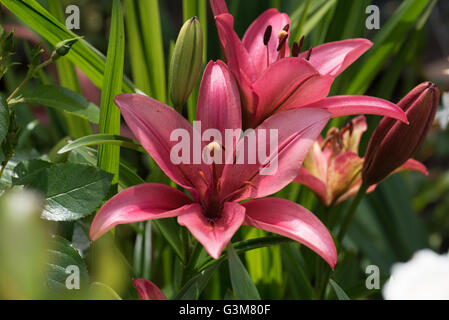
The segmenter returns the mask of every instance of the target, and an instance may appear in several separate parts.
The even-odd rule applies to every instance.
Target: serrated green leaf
[[[93,123],[99,124],[100,108],[79,94],[71,90],[62,87],[49,85],[42,85],[35,88],[23,95],[24,102],[40,104],[76,115],[88,120]]]
[[[43,160],[37,159],[21,162],[14,168],[13,173],[12,180],[13,184],[18,185],[27,185],[37,178],[40,173],[44,170],[51,167],[51,163]]]
[[[229,267],[231,282],[234,293],[239,299],[244,300],[260,300],[260,296],[258,291],[248,272],[235,251],[230,241],[227,248]]]
[[[67,163],[64,164],[58,164],[43,170],[33,180],[29,182],[28,186],[41,192],[45,195],[45,207],[42,216],[43,219],[55,221],[73,221],[84,217],[90,214],[98,208],[108,193],[113,175],[91,166]]]

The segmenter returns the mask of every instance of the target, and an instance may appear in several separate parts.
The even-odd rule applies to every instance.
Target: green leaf
[[[90,287],[90,291],[91,299],[94,300],[122,300],[122,299],[112,288],[107,285],[100,282],[93,282]]]
[[[175,296],[172,300],[196,300],[204,289],[221,262],[217,262],[202,271],[197,275],[188,281],[180,290]]]
[[[363,94],[368,88],[377,75],[384,66],[388,58],[398,50],[410,29],[414,26],[417,20],[428,4],[430,0],[407,0],[402,2],[401,6],[396,10],[394,14],[375,36],[373,48],[370,50],[368,58],[364,62],[363,66],[357,70],[355,77],[351,80],[351,84],[346,94]]]
[[[13,184],[18,185],[25,185],[29,184],[38,177],[39,174],[44,170],[51,167],[51,163],[46,161],[37,159],[33,159],[33,160],[21,162],[13,169],[13,173],[12,180]]]
[[[164,237],[169,243],[176,253],[181,260],[181,261],[185,262],[186,257],[185,256],[184,246],[180,236],[181,232],[181,227],[177,224],[175,219],[162,219],[158,220],[154,220],[152,221],[156,226]]]
[[[75,68],[73,64],[70,60],[63,58],[59,58],[56,62],[58,73],[58,77],[60,85],[77,93],[81,93],[81,90]],[[76,116],[69,114],[65,114],[65,116],[70,135],[76,138],[91,134],[91,129],[89,123],[85,119],[81,119]],[[62,23],[65,19],[62,4],[60,0],[48,0],[49,11]],[[79,42],[79,39],[75,40]]]
[[[80,279],[80,290],[86,287],[89,281],[89,277],[87,268],[83,260],[76,249],[72,246],[70,242],[65,239],[58,236],[53,236],[50,242],[50,246],[48,250],[48,259],[46,265],[47,286],[52,290],[67,290],[66,283],[68,277],[72,274],[74,274],[74,270],[66,269],[70,266],[78,267]]]
[[[120,112],[113,100],[115,96],[121,93],[121,80],[123,75],[125,44],[124,27],[123,17],[121,4],[119,0],[114,0],[112,11],[112,19],[110,32],[105,74],[102,90],[101,99],[100,119],[99,132],[103,134],[111,134],[120,135]],[[100,145],[98,155],[98,167],[114,175],[113,181],[114,185],[118,180],[120,157],[120,147],[109,145]]]
[[[343,289],[333,280],[331,279],[329,279],[329,282],[334,290],[338,298],[338,300],[350,300],[349,296],[345,293]]]
[[[233,244],[235,251],[239,254],[243,253],[247,251],[280,244],[288,243],[292,241],[291,239],[280,236],[268,236],[265,237],[247,240],[237,242]],[[228,256],[227,252],[223,252],[221,257],[217,260],[215,260],[208,255],[203,261],[198,262],[198,270],[202,270],[207,267],[217,262],[217,261],[221,261],[226,260]]]
[[[146,94],[151,96],[151,89],[149,71],[145,57],[146,57],[145,51],[143,45],[142,35],[140,29],[138,14],[138,10],[136,0],[125,0],[125,21],[127,33],[128,55],[131,56],[130,62],[134,83]]]
[[[65,153],[81,147],[97,145],[101,145],[105,144],[118,146],[123,147],[141,152],[146,154],[146,150],[140,145],[133,140],[129,138],[117,135],[105,134],[94,134],[87,136],[83,137],[69,143],[62,148],[58,153],[59,154]]]
[[[314,28],[320,24],[325,16],[334,6],[336,4],[336,0],[328,0],[324,5],[311,16],[310,16],[304,24],[301,30],[302,30],[302,35],[308,35]],[[301,38],[301,34],[297,33],[297,37],[299,37],[299,38],[295,40],[299,40],[300,36]]]
[[[160,20],[159,5],[159,0],[137,0],[140,16],[141,29],[143,40],[143,44],[146,52],[147,62],[147,66],[149,69],[151,92],[151,96],[162,102],[166,102],[167,98],[166,81],[166,71],[165,62],[162,33]]]
[[[100,113],[100,109],[94,104],[81,95],[71,90],[62,87],[49,85],[44,85],[33,88],[33,90],[26,92],[23,96],[24,102],[31,103],[40,104],[76,115],[88,120],[93,123],[99,124]]]
[[[20,1],[14,0],[0,0],[3,5],[21,20],[27,24],[31,29],[38,33],[50,43],[54,46],[59,42],[76,37],[76,34],[66,29],[67,28],[46,10],[35,0],[24,0]],[[103,79],[105,72],[105,58],[100,52],[83,39],[74,44],[70,51],[66,56],[69,59],[85,73],[92,81],[95,85],[101,88],[103,83]],[[123,91],[128,92],[136,91],[134,86],[125,76],[122,82]]]
[[[260,296],[258,291],[255,285],[250,277],[248,272],[235,251],[230,241],[227,248],[229,267],[231,282],[234,293],[238,299],[245,300],[260,300]]]
[[[9,126],[9,109],[3,97],[0,97],[0,144],[5,138],[7,134]]]
[[[73,221],[84,217],[90,214],[99,207],[106,196],[110,187],[112,176],[108,173],[88,165],[66,163],[64,164],[58,164],[46,169],[40,171],[32,181],[28,181],[27,185],[32,188],[42,192],[45,197],[45,207],[42,216],[45,220],[60,221]]]

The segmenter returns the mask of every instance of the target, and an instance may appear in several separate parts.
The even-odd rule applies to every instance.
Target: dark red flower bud
[[[423,142],[432,124],[438,106],[439,98],[439,89],[432,83],[426,82],[417,86],[404,97],[397,105],[403,109],[407,116],[409,123],[408,125],[391,118],[384,118],[377,127],[370,140],[366,154],[362,173],[363,181],[366,185],[372,185],[378,183],[403,164],[416,152]]]

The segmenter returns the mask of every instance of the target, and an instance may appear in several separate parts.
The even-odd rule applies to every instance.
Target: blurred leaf
[[[194,300],[198,299],[201,293],[204,289],[221,262],[218,262],[208,267],[202,271],[197,275],[188,281],[173,298],[173,300]]]
[[[125,137],[117,135],[107,134],[95,134],[83,137],[69,143],[57,152],[61,154],[83,147],[97,145],[101,145],[105,144],[118,146],[123,147],[141,152],[146,154],[146,151],[141,145],[137,143],[132,139]]]
[[[94,104],[81,95],[71,90],[62,87],[49,85],[36,86],[33,90],[32,90],[25,93],[23,97],[24,102],[31,103],[40,104],[76,115],[88,120],[93,123],[99,124],[100,109]]]
[[[137,87],[147,95],[151,95],[151,86],[150,82],[149,69],[146,62],[146,55],[143,44],[141,31],[139,26],[138,5],[135,0],[125,0],[125,15],[128,44],[128,53],[132,58],[130,61],[133,79]]]
[[[58,77],[60,85],[77,93],[81,93],[81,91],[76,72],[74,65],[68,59],[58,58],[56,62],[58,73]],[[65,117],[69,130],[70,135],[76,138],[86,135],[88,135],[92,132],[90,126],[87,120],[70,114],[65,113]],[[63,22],[65,18],[61,0],[48,0],[49,11],[61,22]]]
[[[314,296],[314,290],[310,282],[310,273],[308,272],[306,264],[302,256],[298,246],[294,244],[289,244],[282,247],[282,252],[285,257],[285,261],[284,265],[287,271],[287,279],[288,283],[287,286],[290,286],[293,291],[294,297],[296,299],[312,299]]]
[[[3,5],[15,15],[29,26],[33,30],[38,33],[54,46],[59,42],[76,37],[74,33],[66,29],[67,28],[46,10],[35,0],[24,0],[20,1],[14,0],[0,0]],[[105,71],[105,58],[101,53],[84,40],[80,40],[72,46],[71,51],[65,56],[69,59],[85,73],[92,81],[96,85],[101,88],[103,84],[103,79]],[[123,91],[128,92],[134,91],[134,86],[129,80],[124,77],[122,83]]]
[[[275,299],[282,295],[282,289],[283,279],[281,250],[279,246],[272,246],[245,252],[245,258],[248,271],[250,275],[260,292],[266,292],[265,299]],[[249,228],[249,231],[244,238],[248,239],[265,236],[267,233],[262,230],[254,228]]]
[[[34,180],[26,181],[28,186],[34,189],[41,191],[45,196],[45,208],[41,218],[54,221],[70,221],[77,220],[90,214],[101,205],[108,192],[112,177],[110,174],[91,166],[67,163],[63,164],[58,164],[46,169],[41,170],[36,174]],[[24,175],[26,173],[20,172]]]
[[[112,288],[107,285],[100,282],[95,282],[91,284],[90,289],[91,298],[95,300],[122,300],[122,299]]]
[[[51,290],[69,290],[66,286],[66,282],[72,273],[75,277],[79,271],[79,289],[84,289],[88,285],[89,279],[87,267],[76,249],[72,246],[70,242],[63,238],[58,236],[53,236],[49,244],[47,265],[46,272],[47,284]],[[67,269],[70,265],[73,269]],[[76,267],[78,271],[73,271]]]
[[[346,94],[363,94],[368,88],[377,75],[384,66],[388,58],[397,51],[409,31],[414,25],[421,14],[429,2],[429,0],[405,0],[400,6],[386,24],[382,27],[373,40],[374,44],[362,66],[357,72],[348,89]]]
[[[321,23],[323,19],[329,11],[333,8],[337,1],[335,0],[329,0],[315,12],[310,16],[304,24],[302,30],[302,35],[308,35],[312,30],[313,29]],[[298,34],[299,38],[302,36]],[[295,39],[298,40],[300,39]]]
[[[329,278],[329,282],[332,287],[334,290],[338,298],[338,300],[350,300],[350,299],[346,293],[344,291],[334,280],[330,279]]]
[[[101,96],[100,120],[99,131],[100,134],[109,134],[120,135],[120,111],[114,103],[114,97],[121,93],[121,80],[123,76],[125,41],[123,17],[121,4],[120,0],[114,0],[113,3],[110,33],[109,38],[105,73]],[[98,152],[98,167],[113,174],[113,184],[117,183],[118,179],[120,158],[120,147],[109,145],[100,145]]]
[[[181,260],[181,261],[185,262],[185,254],[183,242],[180,236],[182,231],[179,225],[177,224],[175,219],[162,219],[158,220],[154,220],[153,222],[159,230],[164,237],[169,243]]]
[[[227,248],[229,267],[231,282],[234,293],[239,299],[244,300],[260,300],[260,296],[258,291],[248,272],[235,251],[230,241]]]
[[[147,61],[146,65],[149,69],[151,92],[151,96],[157,100],[165,103],[167,99],[166,84],[166,70],[161,26],[158,0],[138,0],[136,3],[138,7],[138,11],[140,15],[140,30],[142,34],[144,48]]]

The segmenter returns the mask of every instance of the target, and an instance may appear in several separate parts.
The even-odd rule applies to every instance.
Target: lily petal
[[[359,157],[356,153],[350,152],[344,152],[339,154],[331,160],[330,165],[328,170],[329,174],[327,184],[331,198],[331,202],[335,201],[351,189],[353,185],[360,182],[361,176],[361,170],[363,166],[363,159]]]
[[[231,73],[226,65],[221,61],[214,62],[210,61],[204,72],[200,87],[197,110],[197,120],[201,122],[203,132],[208,129],[216,129],[220,131],[224,140],[226,129],[241,129],[242,125],[242,119],[239,90],[236,83]]]
[[[225,202],[220,217],[215,220],[211,220],[205,217],[200,208],[197,210],[178,216],[178,223],[188,228],[193,235],[204,247],[211,257],[218,259],[222,251],[235,233],[243,223],[245,216],[245,208],[241,205],[237,203]]]
[[[233,29],[234,19],[232,15],[226,13],[216,16],[215,19],[220,40],[227,63],[239,82],[241,81],[240,73],[244,73],[251,82],[255,80],[257,76],[257,72],[253,63],[251,60],[249,55],[238,36]]]
[[[136,289],[138,293],[140,301],[141,300],[167,300],[166,296],[164,294],[155,284],[148,280],[143,278],[137,278],[132,280],[133,284]]]
[[[347,95],[348,96],[343,95],[341,96],[332,96],[313,103],[302,106],[299,108],[317,108],[326,110],[332,114],[332,117],[336,117],[360,114],[369,114],[390,117],[401,121],[405,123],[408,123],[406,115],[397,105],[383,99],[369,96]]]
[[[236,158],[236,163],[226,165],[223,172],[220,194],[221,199],[233,199],[233,201],[267,196],[278,191],[290,183],[297,175],[300,167],[310,148],[328,121],[330,115],[326,111],[314,109],[291,110],[273,115],[260,125],[255,131],[257,150],[257,157],[255,153],[255,146],[248,143],[251,139],[242,138],[237,145]],[[272,141],[274,131],[278,134],[277,141]],[[253,165],[248,161],[252,157],[257,159]],[[238,159],[244,159],[246,164],[239,164]],[[266,133],[266,138],[261,134],[262,139],[258,139],[261,133]],[[265,154],[258,149],[265,147]],[[267,159],[261,159],[264,155]]]
[[[311,212],[299,205],[288,200],[279,198],[266,198],[246,202],[242,204],[246,209],[246,215],[245,224],[257,228],[282,235],[295,240],[307,246],[321,256],[333,269],[337,262],[337,252],[332,237],[327,229],[319,219]]]
[[[414,171],[422,173],[422,174],[427,176],[429,173],[425,165],[418,161],[413,159],[409,159],[401,166],[392,172],[392,174],[405,171]]]
[[[254,128],[262,121],[275,112],[284,107],[285,104],[290,105],[296,101],[300,101],[301,105],[307,104],[321,99],[327,96],[330,88],[330,84],[326,89],[322,84],[321,80],[318,85],[309,85],[315,82],[309,81],[314,78],[321,78],[318,72],[306,60],[295,58],[284,58],[272,64],[253,85],[253,89],[259,98],[259,104],[256,111],[256,116],[253,123],[249,124]],[[300,99],[295,98],[298,94]]]
[[[373,45],[372,42],[366,39],[348,39],[346,40],[326,43],[317,47],[313,48],[309,61],[322,75],[329,75],[333,77],[337,77],[341,73],[364,53]],[[306,59],[308,52],[304,52],[299,57]]]
[[[330,199],[327,193],[327,191],[325,183],[310,173],[303,167],[301,167],[299,171],[298,175],[295,179],[294,182],[298,183],[307,187],[315,193],[321,200],[324,204],[326,204],[330,203]]]
[[[109,200],[99,211],[96,215],[91,225],[90,232],[90,238],[94,241],[118,224],[123,224],[149,220],[154,219],[173,217],[191,210],[192,200],[186,195],[180,191],[166,185],[154,183],[147,183],[129,188],[119,193]]]
[[[342,137],[342,143],[343,147],[342,152],[348,151],[353,152],[357,154],[358,153],[359,145],[361,138],[363,134],[367,129],[366,117],[362,116],[358,116],[351,120],[350,124],[350,129],[345,132]]]
[[[117,96],[114,100],[117,105],[120,109],[126,122],[138,140],[165,173],[174,181],[178,184],[194,192],[204,192],[207,188],[204,177],[211,177],[211,170],[210,166],[206,165],[201,161],[196,165],[192,158],[194,153],[201,153],[204,146],[197,146],[202,150],[190,150],[190,159],[189,164],[184,163],[176,164],[171,160],[171,153],[174,147],[179,144],[178,140],[171,140],[172,133],[182,131],[189,135],[189,139],[193,139],[196,134],[200,134],[188,121],[172,108],[158,101],[143,95],[135,94],[122,94]],[[195,148],[194,143],[190,142],[191,148]]]
[[[228,9],[225,0],[210,0],[210,4],[212,11],[215,17],[216,16],[224,13],[228,13]]]
[[[255,67],[259,74],[263,72],[271,63],[277,61],[279,52],[277,50],[279,43],[278,34],[286,25],[290,25],[290,20],[287,14],[281,13],[276,9],[268,9],[257,18],[246,31],[242,42],[253,61]],[[268,43],[268,54],[267,51],[267,46],[264,45],[264,36],[266,29],[271,24],[272,30],[271,38]],[[289,48],[287,44],[284,49],[284,55],[286,58],[289,54]]]

